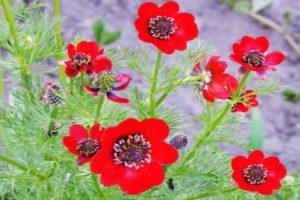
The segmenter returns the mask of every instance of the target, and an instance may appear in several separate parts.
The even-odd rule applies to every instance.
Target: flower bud
[[[186,147],[188,143],[188,139],[186,135],[182,134],[178,134],[174,136],[173,136],[170,141],[171,145],[177,149],[179,150],[184,148]]]

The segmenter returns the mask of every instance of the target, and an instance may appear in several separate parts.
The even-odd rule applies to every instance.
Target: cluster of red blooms
[[[116,126],[105,128],[98,124],[94,125],[89,132],[81,125],[75,124],[70,127],[69,135],[63,139],[63,143],[71,153],[77,156],[77,164],[81,165],[90,161],[90,171],[100,175],[100,182],[105,186],[118,185],[125,193],[133,195],[146,191],[162,183],[165,177],[164,166],[174,163],[178,157],[178,152],[174,146],[164,141],[169,135],[169,127],[163,120],[151,118],[140,121],[130,118]],[[177,50],[182,51],[187,48],[187,42],[194,39],[198,36],[198,29],[193,15],[179,11],[179,6],[176,2],[170,1],[160,6],[150,2],[144,3],[140,6],[135,24],[140,40],[155,45],[162,53],[171,54]],[[75,77],[80,73],[85,73],[94,80],[84,87],[87,92],[93,95],[105,93],[109,99],[121,103],[129,104],[129,100],[116,96],[111,92],[125,89],[130,82],[131,78],[125,74],[116,75],[111,71],[112,63],[108,57],[104,55],[104,50],[99,48],[96,42],[89,42],[83,41],[75,46],[71,44],[68,47],[68,59],[65,63],[66,67],[66,74],[70,77]],[[255,191],[265,195],[271,194],[273,190],[281,188],[280,181],[286,174],[285,168],[276,157],[265,157],[261,151],[253,151],[248,158],[239,155],[232,160],[233,173],[232,177],[242,190]],[[190,75],[202,77],[196,88],[203,94],[204,99],[212,103],[217,99],[222,100],[230,99],[236,91],[239,85],[238,80],[233,76],[225,72],[228,64],[217,56],[213,56],[206,62],[196,63]],[[243,73],[254,70],[260,78],[265,79],[267,71],[274,71],[274,67],[284,60],[284,55],[280,52],[265,53],[268,49],[269,43],[266,37],[253,38],[249,36],[244,36],[239,43],[233,43],[233,52],[230,58],[242,66],[239,71]],[[236,95],[238,99],[232,107],[232,112],[246,112],[251,108],[258,106],[254,90],[241,88],[243,91]]]

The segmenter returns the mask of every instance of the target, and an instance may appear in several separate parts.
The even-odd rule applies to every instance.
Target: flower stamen
[[[78,70],[79,70],[84,66],[90,66],[92,64],[91,61],[91,57],[88,55],[80,53],[79,53],[75,55],[72,60],[73,64],[76,68]]]
[[[268,171],[264,166],[263,164],[259,164],[255,165],[256,164],[252,164],[247,167],[248,168],[243,169],[243,174],[245,181],[252,185],[260,185],[264,183],[265,183],[268,173]]]
[[[263,64],[265,60],[264,55],[258,51],[255,50],[245,53],[242,59],[243,62],[255,67],[261,67]]]
[[[86,158],[89,157],[90,157],[96,154],[100,148],[100,146],[97,140],[90,138],[86,138],[82,140],[77,144],[76,150],[79,151],[82,156]]]
[[[159,15],[155,17],[149,19],[148,24],[148,31],[152,36],[152,37],[163,40],[168,40],[175,32],[177,28],[178,28],[174,19],[175,18],[166,17]]]

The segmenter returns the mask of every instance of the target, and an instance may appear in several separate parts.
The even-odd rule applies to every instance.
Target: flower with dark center
[[[57,84],[52,82],[49,82],[45,84],[45,85],[41,90],[40,99],[42,102],[46,102],[50,104],[51,105],[57,106],[63,104],[64,102],[64,92]]]
[[[233,105],[232,109],[230,110],[233,112],[243,112],[243,113],[247,112],[252,108],[259,106],[259,102],[257,101],[255,92],[252,90],[245,90],[239,95],[239,99],[237,103]]]
[[[71,153],[77,156],[77,163],[78,165],[82,165],[90,161],[97,153],[102,147],[101,142],[102,135],[104,131],[104,127],[103,129],[100,124],[97,124],[93,125],[89,132],[82,126],[78,124],[75,124],[71,126],[69,131],[69,135],[64,137],[63,139],[63,143],[70,153]]]
[[[106,128],[102,138],[102,147],[92,160],[91,163],[91,170],[93,173],[100,174],[100,181],[105,187],[117,185],[127,194],[133,195],[137,195],[163,183],[165,176],[163,166],[173,164],[178,158],[178,152],[174,147],[166,143],[165,140],[169,134],[169,127],[163,120],[157,119],[146,119],[140,122],[135,119],[127,119],[119,124],[118,126]]]
[[[255,38],[248,36],[244,36],[239,43],[233,43],[233,52],[230,57],[234,61],[242,65],[238,71],[243,74],[249,71],[255,71],[259,78],[264,79],[266,78],[266,73],[269,71],[275,71],[275,66],[278,65],[284,61],[285,57],[282,53],[277,51],[267,54],[266,52],[269,47],[269,42],[266,37],[262,36]]]
[[[95,76],[90,85],[86,85],[84,88],[86,92],[94,96],[97,96],[101,94],[106,94],[107,98],[115,102],[120,103],[127,105],[131,104],[130,103],[128,99],[120,97],[114,94],[113,91],[119,91],[123,90],[127,88],[132,78],[125,74],[121,74],[115,75],[114,73],[110,72],[103,72],[96,77]]]
[[[179,12],[179,5],[173,1],[169,1],[160,6],[156,5],[155,3],[149,2],[143,3],[139,8],[138,13],[138,17],[135,22],[135,26],[138,32],[138,37],[143,41],[147,43],[151,43],[157,47],[161,52],[168,54],[172,54],[175,50],[184,51],[187,47],[187,42],[194,39],[198,36],[198,28],[193,15],[189,13],[185,13]]]
[[[273,156],[267,157],[264,156],[263,152],[259,150],[255,150],[250,154],[248,158],[243,156],[237,156],[233,158],[231,164],[233,171],[232,177],[240,189],[259,193],[265,195],[272,195],[273,191],[281,188],[281,184],[280,182],[286,175],[286,170],[284,165],[280,161],[277,157]]]
[[[184,148],[186,147],[188,143],[188,139],[186,135],[182,134],[178,134],[178,135],[173,136],[170,141],[170,144],[174,147],[179,150]]]
[[[203,63],[201,62],[197,62],[192,71],[191,76],[197,76],[202,77],[197,86],[198,91],[202,93],[204,98],[208,101],[213,103],[217,99],[222,99],[222,100],[230,98],[232,94],[236,89],[238,85],[238,81],[234,77],[229,74],[225,73],[227,66],[226,62],[219,60],[220,56],[212,56],[208,61]]]
[[[94,74],[98,74],[104,71],[110,71],[111,69],[111,62],[109,58],[103,55],[104,51],[103,49],[99,49],[98,43],[94,41],[89,42],[87,41],[80,41],[75,47],[73,44],[69,44],[67,48],[68,55],[68,59],[64,62],[66,66],[65,71],[68,77],[75,77],[80,73],[86,73],[90,76],[93,76]]]

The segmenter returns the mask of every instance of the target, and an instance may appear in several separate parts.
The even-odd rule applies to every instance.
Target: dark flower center
[[[264,55],[258,51],[252,51],[245,53],[242,60],[243,62],[255,67],[261,67],[263,64],[265,60]]]
[[[100,146],[97,140],[90,138],[86,138],[82,140],[77,144],[76,150],[78,150],[83,157],[90,157],[97,153],[100,148]]]
[[[74,56],[72,62],[73,60],[73,64],[76,68],[76,69],[80,70],[83,66],[90,66],[91,64],[91,60],[90,56],[89,56],[85,54],[79,53]]]
[[[245,181],[249,183],[250,184],[255,185],[259,185],[264,184],[268,174],[268,170],[265,168],[263,164],[252,165],[252,164],[250,165],[242,171]]]
[[[169,39],[175,32],[177,28],[176,22],[175,22],[174,18],[166,17],[159,15],[155,17],[149,19],[148,24],[148,31],[152,36],[153,37],[158,39],[165,40]]]
[[[101,90],[102,91],[108,91],[112,90],[113,86],[115,82],[115,74],[111,72],[103,72],[96,78],[95,78],[92,84],[93,88],[97,88]]]
[[[130,135],[122,138],[120,139],[114,144],[113,155],[115,163],[124,165],[127,167],[137,169],[144,166],[144,164],[152,162],[151,161],[151,146],[150,142],[146,140],[143,136],[144,135],[137,134],[133,134],[135,135]]]

